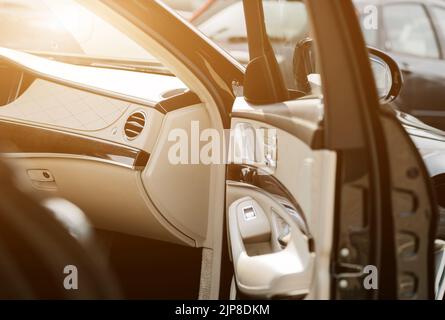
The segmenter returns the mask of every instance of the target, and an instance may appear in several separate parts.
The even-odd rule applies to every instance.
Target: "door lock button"
[[[249,197],[246,197],[245,200],[237,204],[237,226],[241,236],[241,238],[245,244],[250,244],[266,242],[270,241],[271,237],[271,229],[269,220],[263,210],[261,206],[253,199]]]
[[[255,209],[251,206],[243,208],[244,219],[247,221],[249,221],[255,219],[256,219],[256,214]]]

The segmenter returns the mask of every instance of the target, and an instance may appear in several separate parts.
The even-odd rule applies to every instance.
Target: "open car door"
[[[306,92],[291,90],[285,83],[271,41],[273,30],[267,30],[262,0],[244,0],[250,56],[243,87],[244,96],[237,99],[232,110],[231,160],[226,177],[226,217],[229,247],[234,269],[232,297],[340,299],[434,299],[434,238],[437,213],[427,172],[417,150],[387,104],[389,100],[379,100],[368,55],[352,2],[317,0],[297,2],[305,8],[311,29],[309,33],[315,40],[322,90]]]

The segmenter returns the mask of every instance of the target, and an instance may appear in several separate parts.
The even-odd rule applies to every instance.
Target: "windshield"
[[[287,42],[299,38],[303,33],[307,31],[307,16],[304,4],[300,2],[288,2],[264,1],[264,9],[268,35],[272,42]],[[243,2],[237,2],[220,11],[198,26],[201,31],[214,41],[227,41],[231,42],[246,41],[246,35],[247,33],[245,23],[240,23],[240,21],[244,21]]]
[[[143,48],[123,33],[104,20],[73,0],[0,0],[0,47],[6,47],[12,49],[52,55],[77,55],[85,57],[96,57],[123,60],[154,61],[153,57]]]

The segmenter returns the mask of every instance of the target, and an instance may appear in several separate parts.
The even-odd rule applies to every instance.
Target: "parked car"
[[[430,126],[445,130],[445,62],[444,58],[445,30],[445,3],[441,0],[410,0],[406,1],[394,0],[356,0],[355,4],[362,17],[362,24],[367,43],[389,53],[398,63],[404,74],[405,85],[396,104],[399,109],[416,117]],[[375,25],[369,20],[374,19]],[[368,7],[373,5],[375,9]],[[374,14],[375,18],[369,16]]]
[[[12,48],[0,48],[3,99],[0,103],[0,136],[4,142],[0,148],[6,161],[14,164],[23,177],[23,184],[42,197],[58,196],[74,203],[86,213],[96,228],[147,239],[152,245],[120,250],[119,260],[110,252],[115,271],[133,251],[138,265],[146,258],[150,263],[128,283],[119,271],[116,277],[124,283],[124,294],[134,285],[162,297],[228,298],[385,299],[434,299],[444,285],[435,286],[434,245],[438,215],[427,170],[417,149],[388,104],[396,97],[401,88],[400,71],[392,59],[384,54],[372,58],[381,67],[377,86],[352,2],[315,0],[305,2],[311,14],[297,19],[302,23],[311,20],[312,32],[323,81],[320,91],[301,92],[287,85],[279,65],[280,54],[274,54],[263,17],[268,1],[244,0],[245,14],[237,23],[245,21],[250,54],[246,68],[158,1],[133,1],[107,0],[80,2],[93,14],[103,18],[156,59],[164,71],[130,68],[125,55],[105,63],[93,56],[83,57],[74,64],[57,54],[58,61]],[[281,18],[284,11],[277,11],[277,34],[298,33],[298,27]],[[362,283],[366,266],[376,267],[381,281],[369,288]],[[219,134],[225,129],[233,129],[228,145],[230,160],[227,164],[216,156],[226,145]],[[299,55],[294,54],[293,69],[300,65]],[[114,241],[113,246],[125,247],[125,241]],[[248,138],[251,132],[260,132],[252,139]]]

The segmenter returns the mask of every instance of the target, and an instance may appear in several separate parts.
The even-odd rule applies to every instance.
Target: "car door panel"
[[[314,266],[313,262],[314,256],[318,256],[317,270],[329,271],[329,253],[332,242],[332,233],[322,221],[332,221],[335,190],[336,153],[322,149],[323,131],[320,122],[322,111],[319,99],[304,99],[273,105],[256,106],[248,103],[242,98],[237,98],[232,113],[232,127],[235,132],[241,128],[245,130],[253,129],[258,131],[256,147],[260,149],[263,142],[261,129],[273,132],[277,162],[271,166],[262,157],[248,163],[233,163],[228,166],[226,189],[226,198],[228,226],[230,235],[236,232],[236,216],[242,215],[236,207],[246,199],[255,203],[266,215],[272,230],[268,239],[259,243],[245,243],[238,237],[230,240],[232,247],[238,248],[233,257],[235,265],[240,266],[239,275],[235,270],[237,287],[243,294],[264,297],[306,296],[310,291],[313,295],[317,290],[317,281],[313,282]],[[256,262],[247,258],[254,257],[260,260],[278,259],[282,255],[289,255],[290,261],[281,263],[280,267],[287,269],[287,276],[279,277],[277,274],[286,274],[272,263],[267,265],[271,268],[263,271],[270,277],[263,278],[263,283],[254,283],[255,276],[247,277],[246,267],[251,273]],[[286,227],[294,231],[289,234],[294,244],[292,254],[279,245],[280,228],[277,232],[277,218]],[[231,141],[230,150],[240,150],[247,141],[237,138],[243,135],[235,134]],[[329,290],[320,286],[317,294],[328,298]],[[292,227],[283,220],[292,217]],[[314,246],[314,236],[320,241],[319,246]],[[327,201],[320,202],[318,197],[322,197]],[[287,278],[286,286],[282,285],[282,281]],[[292,264],[291,260],[295,262],[300,259],[300,263]],[[244,263],[252,266],[240,267]]]
[[[309,238],[305,236],[287,210],[270,196],[252,188],[247,188],[241,185],[237,186],[228,184],[228,194],[237,199],[230,206],[228,210],[229,231],[231,236],[230,240],[234,262],[236,266],[236,276],[238,288],[244,293],[253,296],[264,296],[268,297],[285,296],[302,296],[308,294],[312,277],[315,253],[311,251]],[[250,221],[245,221],[244,211],[250,208],[256,212],[255,225]],[[282,250],[280,242],[289,244]],[[292,231],[285,231],[288,227]],[[237,232],[239,227],[242,232]]]
[[[259,121],[288,132],[299,139],[313,149],[323,148],[323,131],[320,124],[323,118],[323,108],[321,104],[321,100],[317,97],[309,97],[295,101],[287,101],[279,104],[267,105],[255,105],[240,99],[235,103],[231,115],[234,118],[242,118]]]

